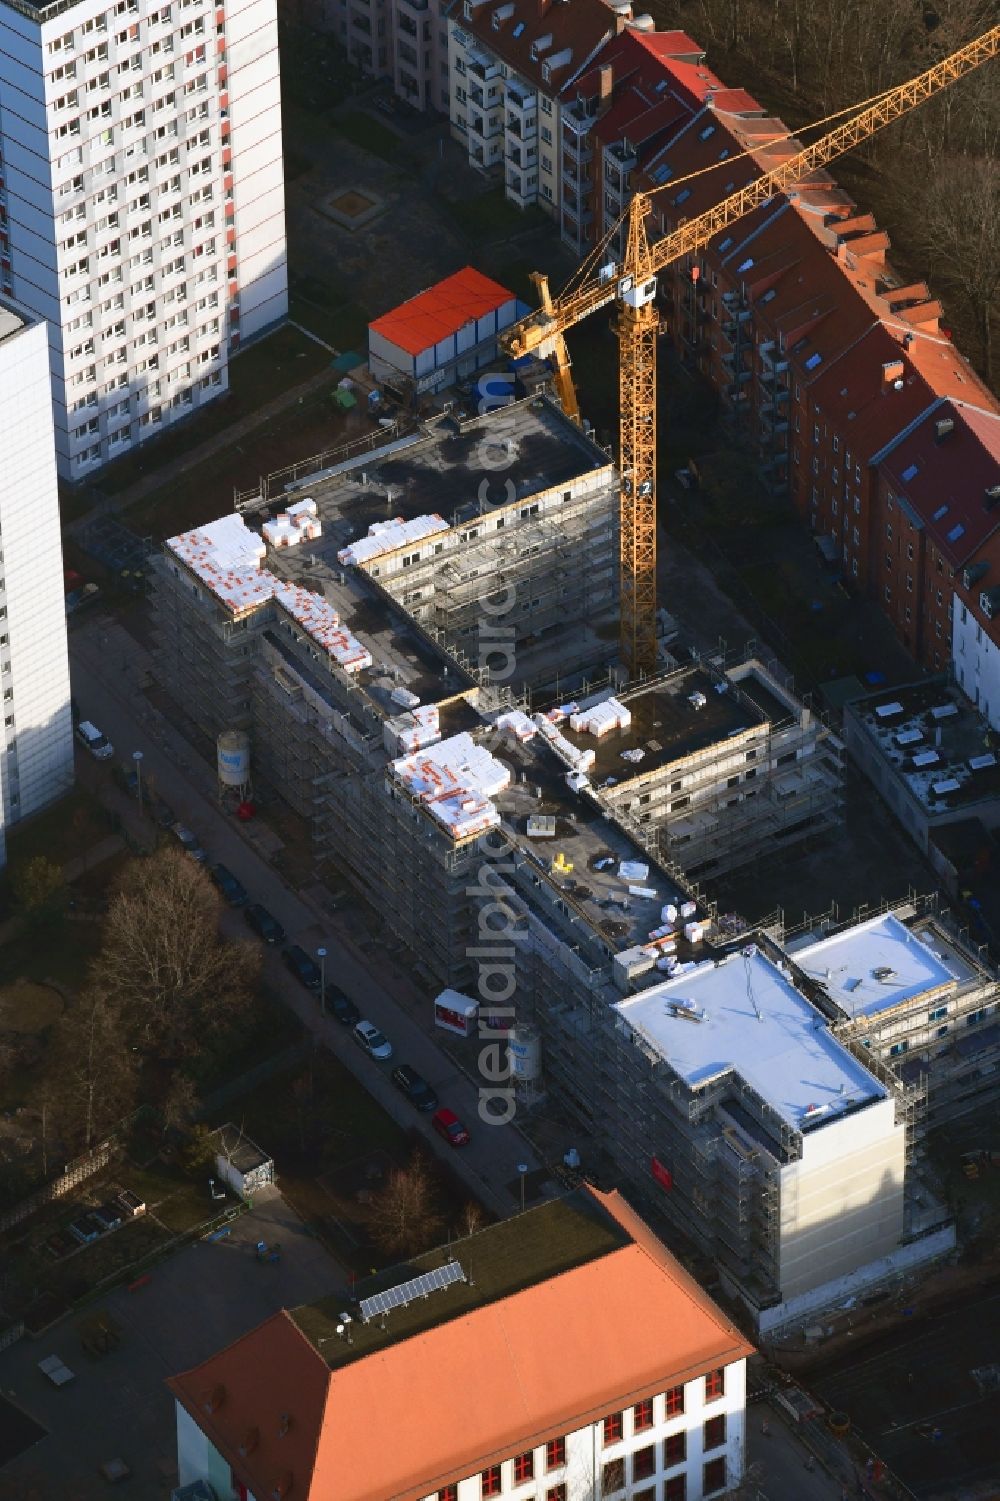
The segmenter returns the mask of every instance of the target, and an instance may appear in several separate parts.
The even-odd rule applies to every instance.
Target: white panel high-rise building
[[[26,310],[0,296],[0,628],[0,679],[4,720],[0,740],[0,864],[4,859],[7,828],[67,792],[73,783],[73,745],[62,558],[46,331],[44,324],[31,320]]]
[[[62,476],[76,481],[227,388],[229,353],[288,312],[276,0],[51,0],[0,0],[0,288],[48,323],[57,462]]]

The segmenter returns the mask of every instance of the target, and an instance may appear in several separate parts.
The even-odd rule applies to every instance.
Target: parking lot
[[[103,1357],[83,1350],[79,1320],[65,1320],[37,1340],[26,1338],[0,1353],[0,1387],[8,1404],[0,1409],[0,1457],[23,1445],[22,1452],[0,1470],[0,1501],[94,1501],[108,1492],[100,1466],[119,1457],[131,1470],[125,1493],[134,1501],[163,1501],[175,1479],[173,1403],[163,1384],[166,1377],[198,1363],[283,1307],[309,1301],[346,1285],[345,1272],[310,1235],[275,1189],[258,1196],[253,1207],[218,1241],[202,1240],[158,1265],[147,1283],[133,1291],[119,1287],[98,1305],[120,1331],[120,1342]],[[73,1374],[73,1380],[58,1388],[38,1370],[38,1362],[54,1354]],[[254,1249],[260,1240],[282,1246],[278,1263],[259,1262]]]

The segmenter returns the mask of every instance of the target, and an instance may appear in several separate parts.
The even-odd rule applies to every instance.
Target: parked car
[[[453,1111],[446,1107],[442,1107],[435,1112],[432,1118],[432,1124],[435,1130],[447,1141],[449,1145],[456,1148],[468,1144],[470,1137],[469,1132]]]
[[[228,904],[233,907],[244,907],[248,900],[248,893],[241,883],[229,869],[220,863],[213,866],[210,872],[211,878]]]
[[[400,1065],[392,1071],[391,1078],[393,1083],[420,1112],[428,1112],[436,1110],[438,1106],[438,1097],[424,1078],[408,1065]]]
[[[112,771],[113,778],[122,791],[133,799],[140,798],[143,805],[148,804],[150,796],[149,790],[134,766],[129,766],[124,763],[117,763]]]
[[[307,952],[298,945],[292,945],[282,950],[282,958],[289,971],[305,986],[311,990],[319,990],[321,983],[321,973],[319,967]]]
[[[150,795],[149,804],[154,821],[162,829],[169,830],[176,822],[176,815],[167,803],[154,792]]]
[[[360,1012],[356,1005],[338,988],[328,985],[325,991],[325,1001],[328,1012],[342,1025],[353,1025],[360,1020]]]
[[[97,759],[104,760],[110,759],[114,753],[114,747],[92,722],[83,719],[76,727],[75,734],[80,744],[92,755]]]
[[[366,1020],[359,1020],[353,1028],[353,1035],[355,1040],[369,1056],[382,1061],[389,1059],[392,1055],[392,1049],[391,1045],[381,1032],[370,1022]]]
[[[172,831],[187,854],[199,863],[205,863],[207,859],[207,854],[201,846],[197,836],[190,830],[180,823],[175,823]]]
[[[270,945],[276,945],[283,942],[286,936],[283,928],[271,914],[260,904],[254,903],[244,908],[244,918],[249,927],[266,943]]]

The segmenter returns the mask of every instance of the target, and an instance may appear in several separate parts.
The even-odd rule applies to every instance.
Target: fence
[[[137,1121],[150,1111],[150,1106],[144,1105],[119,1122],[106,1139],[90,1151],[72,1160],[55,1179],[41,1186],[25,1199],[0,1216],[0,1233],[16,1225],[45,1204],[63,1196],[79,1183],[92,1176],[108,1163],[118,1149],[120,1140]]]
[[[379,427],[347,443],[331,448],[261,477],[257,487],[246,491],[234,490],[234,510],[238,512],[255,509],[267,504],[277,490],[282,490],[303,476],[312,475],[391,442],[401,435],[401,423],[397,418],[384,427]]]
[[[44,1205],[66,1194],[79,1183],[92,1176],[108,1163],[117,1149],[117,1141],[112,1139],[102,1143],[93,1150],[70,1163],[57,1178],[42,1186],[27,1198],[0,1216],[0,1231],[4,1231],[18,1224]]]

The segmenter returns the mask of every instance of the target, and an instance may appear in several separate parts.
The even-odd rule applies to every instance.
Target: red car
[[[468,1144],[470,1137],[469,1132],[452,1110],[442,1107],[435,1112],[432,1117],[432,1123],[436,1131],[447,1141],[449,1145],[456,1148]]]

